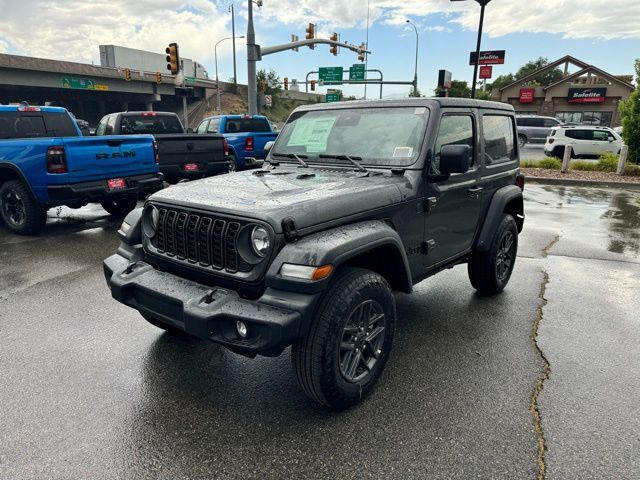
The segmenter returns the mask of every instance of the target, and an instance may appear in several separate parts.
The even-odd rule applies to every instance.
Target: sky
[[[237,37],[246,34],[247,1],[211,0],[27,0],[0,0],[0,53],[6,53],[99,64],[99,44],[114,44],[162,53],[169,42],[178,42],[182,55],[204,63],[211,77],[215,77],[213,45],[220,39],[231,36],[230,4],[235,3]],[[254,7],[257,43],[265,47],[289,42],[293,33],[303,39],[308,22],[316,23],[319,36],[327,38],[336,31],[343,41],[356,44],[366,41],[369,10],[369,47],[368,68],[382,70],[385,80],[411,81],[414,76],[416,33],[405,21],[410,18],[417,27],[419,37],[418,86],[423,94],[433,94],[439,68],[452,71],[454,79],[471,81],[473,70],[468,64],[469,52],[475,49],[480,7],[475,1],[423,0],[370,0],[368,9],[366,0],[263,0],[263,7]],[[506,64],[494,67],[494,76],[514,72],[527,61],[543,56],[553,60],[569,54],[613,74],[632,74],[634,59],[640,57],[640,0],[491,0],[486,9],[482,50],[506,50]],[[343,49],[337,57],[330,54],[328,45],[318,45],[314,51],[307,48],[265,56],[257,68],[274,69],[281,78],[304,80],[308,72],[327,66],[349,66],[357,62],[357,54]],[[219,78],[226,81],[233,76],[231,40],[218,46]],[[238,80],[246,84],[246,48],[243,39],[237,39]],[[384,86],[383,97],[408,95],[410,86]],[[346,95],[364,96],[364,86],[343,86]],[[367,96],[376,98],[379,94],[379,86],[368,86]]]

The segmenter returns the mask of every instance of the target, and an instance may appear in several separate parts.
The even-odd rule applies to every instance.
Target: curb
[[[605,188],[619,188],[636,190],[640,190],[640,183],[611,182],[590,180],[565,179],[541,177],[525,176],[526,182],[529,183],[571,186],[598,187]]]

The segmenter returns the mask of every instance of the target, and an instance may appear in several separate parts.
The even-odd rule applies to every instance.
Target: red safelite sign
[[[520,95],[519,99],[520,103],[532,103],[534,102],[535,94],[535,88],[523,88],[521,89],[520,90]]]
[[[482,79],[488,79],[492,78],[492,66],[481,66],[479,70],[479,78]]]

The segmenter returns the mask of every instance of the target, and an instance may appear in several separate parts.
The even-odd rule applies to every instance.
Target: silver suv
[[[553,117],[549,117],[532,115],[517,115],[516,119],[518,134],[518,139],[520,147],[522,147],[527,143],[545,143],[547,138],[550,134],[552,128],[563,125],[563,122]]]

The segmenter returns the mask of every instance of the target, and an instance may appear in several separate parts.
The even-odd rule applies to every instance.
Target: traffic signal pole
[[[253,18],[253,0],[248,0],[248,17],[247,32],[246,36],[247,40],[247,62],[248,84],[248,105],[249,115],[257,115],[257,90],[256,67],[256,62],[260,59],[259,46],[255,44],[255,34]]]

